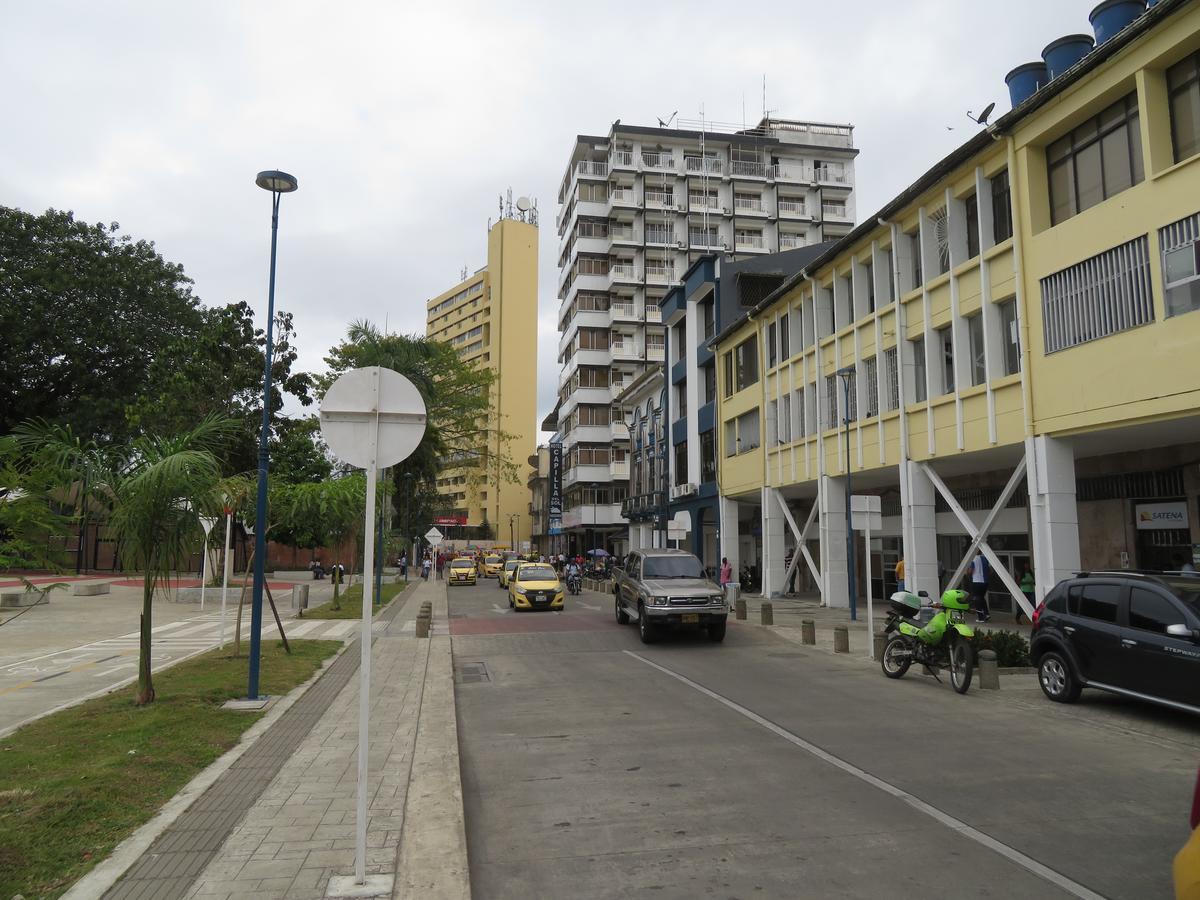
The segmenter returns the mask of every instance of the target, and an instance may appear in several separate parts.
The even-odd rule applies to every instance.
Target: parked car
[[[1190,819],[1192,831],[1191,837],[1175,857],[1173,869],[1175,893],[1177,900],[1200,900],[1200,772],[1198,772],[1193,797]]]
[[[637,620],[641,640],[645,643],[653,643],[665,629],[693,625],[705,630],[710,640],[720,642],[725,638],[728,609],[721,589],[706,577],[699,559],[691,553],[676,549],[645,549],[629,553],[624,568],[614,567],[616,620],[620,625]]]
[[[1074,702],[1084,687],[1101,689],[1200,715],[1200,578],[1195,575],[1121,571],[1084,572],[1055,586],[1034,612],[1030,652],[1043,691],[1051,701]]]
[[[518,611],[538,609],[562,610],[564,606],[564,598],[563,587],[553,567],[546,563],[523,563],[518,565],[510,577],[509,592],[509,606]]]
[[[448,585],[460,584],[475,585],[477,577],[475,564],[473,560],[467,557],[459,557],[450,561],[449,568]]]

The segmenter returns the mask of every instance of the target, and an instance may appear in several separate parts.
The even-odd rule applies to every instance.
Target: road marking
[[[584,602],[580,600],[574,601],[580,606],[590,610],[596,611],[600,611],[601,607]]]
[[[500,614],[506,614],[510,612],[510,608],[504,607],[505,608],[500,607],[498,603],[493,603],[492,607],[494,611]]]
[[[340,622],[330,628],[323,636],[331,638],[340,638],[346,635],[361,623],[353,620],[352,621]]]
[[[967,838],[993,851],[1046,881],[1083,900],[1106,900],[1103,896],[943,811],[929,804],[904,790],[881,779],[785,729],[772,721],[680,674],[632,651],[624,650],[625,654],[675,679],[736,712],[823,761],[900,800]]]
[[[319,621],[308,621],[288,630],[288,637],[300,637],[317,628],[323,623]]]

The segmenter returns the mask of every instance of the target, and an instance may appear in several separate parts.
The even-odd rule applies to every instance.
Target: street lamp
[[[846,535],[850,616],[852,621],[856,620],[856,577],[854,551],[855,543],[853,533],[851,515],[851,502],[852,495],[849,429],[850,423],[850,408],[849,395],[850,381],[857,371],[852,365],[837,370],[835,374],[842,380],[844,391],[844,413],[846,476],[845,497]]]
[[[514,551],[518,550],[515,539],[514,519],[519,523],[520,515],[519,513],[513,513],[509,515],[510,525],[510,549]]]
[[[273,346],[273,323],[279,202],[282,194],[295,191],[299,184],[294,176],[280,171],[269,170],[258,173],[254,183],[272,194],[271,245],[268,304],[263,387],[263,411],[258,454],[258,476],[255,527],[255,541],[248,684],[247,695],[250,700],[258,700],[263,593],[265,577],[267,488],[268,484],[268,443],[270,423],[270,404]]]

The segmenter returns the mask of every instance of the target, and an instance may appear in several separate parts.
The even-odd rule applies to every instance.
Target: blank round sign
[[[320,420],[322,437],[333,453],[348,464],[360,468],[382,468],[397,464],[411,455],[422,439],[426,426],[426,408],[419,392],[409,379],[394,370],[381,367],[353,369],[339,377],[328,390],[321,405]],[[378,422],[377,444],[372,440]]]

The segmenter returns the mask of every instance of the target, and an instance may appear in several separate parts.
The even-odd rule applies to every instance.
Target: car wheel
[[[515,609],[515,603],[513,598],[511,594],[508,597],[509,608]]]
[[[1062,654],[1052,651],[1046,653],[1041,659],[1038,666],[1038,680],[1044,694],[1052,701],[1067,703],[1077,700],[1081,691],[1081,687],[1071,668],[1070,664]]]
[[[615,600],[615,615],[617,624],[622,625],[628,624],[630,620],[628,613],[624,609],[618,596]]]
[[[638,608],[639,619],[638,622],[639,636],[642,643],[647,644],[655,643],[657,639],[657,628],[648,621],[648,617],[643,604],[639,603]]]
[[[719,624],[709,624],[706,629],[709,640],[713,642],[722,642],[726,634],[727,624],[726,620],[722,619]]]

